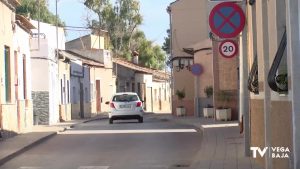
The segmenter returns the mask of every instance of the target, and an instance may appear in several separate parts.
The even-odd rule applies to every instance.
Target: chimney
[[[132,62],[135,64],[139,64],[139,60],[138,62],[139,58],[139,53],[137,51],[133,51],[132,53],[133,59],[132,57]]]

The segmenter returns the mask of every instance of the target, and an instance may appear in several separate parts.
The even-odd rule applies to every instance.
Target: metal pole
[[[195,115],[196,117],[200,117],[199,110],[199,91],[200,85],[199,87],[200,83],[200,77],[198,76],[194,77],[196,78],[195,91],[196,94],[195,99]]]
[[[239,40],[243,43],[240,44],[240,50],[239,65],[240,65],[239,69],[240,73],[239,72],[240,86],[240,93],[239,91],[240,97],[239,99],[240,103],[239,110],[240,118],[240,122],[243,117],[244,119],[244,140],[245,156],[250,156],[250,124],[249,103],[249,92],[247,87],[247,83],[249,74],[248,69],[248,51],[247,30],[248,32],[247,25],[243,30],[241,39]],[[246,2],[242,5],[243,10],[247,13]]]
[[[299,9],[300,5],[300,1],[287,0],[287,10],[286,8],[287,14],[287,42],[288,44],[287,49],[287,53],[289,64],[291,76],[291,85],[292,107],[293,139],[293,149],[291,153],[293,157],[290,157],[291,161],[291,167],[289,168],[296,169],[300,169],[300,131],[299,133],[300,127],[300,99],[299,101],[300,96],[300,92],[299,88],[300,82],[300,76],[299,72],[300,58],[299,60],[300,50],[299,48],[300,44],[300,35],[299,31],[300,23]]]
[[[271,121],[271,93],[270,88],[267,82],[268,82],[268,76],[270,67],[269,52],[269,36],[268,32],[269,28],[268,21],[268,2],[266,1],[257,2],[257,6],[259,2],[260,4],[260,10],[259,8],[261,15],[261,23],[262,35],[263,35],[262,40],[262,50],[261,57],[263,57],[263,74],[264,80],[263,78],[264,83],[263,87],[264,91],[264,122],[265,142],[265,147],[271,147],[271,138],[272,134]],[[266,154],[265,159],[265,168],[267,169],[271,169],[273,168],[272,164],[272,160],[270,156]],[[270,149],[267,150],[270,151]],[[268,151],[267,154],[269,153]]]

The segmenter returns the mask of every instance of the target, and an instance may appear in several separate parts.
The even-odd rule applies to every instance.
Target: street
[[[98,120],[77,125],[74,128],[67,130],[27,151],[0,167],[2,169],[155,169],[178,168],[184,168],[189,166],[193,162],[193,158],[200,149],[201,139],[202,134],[192,126],[186,125],[182,125],[175,123],[167,119],[158,118],[152,115],[145,117],[144,123],[138,123],[134,120],[120,121],[114,121],[114,124],[108,124],[108,120]]]

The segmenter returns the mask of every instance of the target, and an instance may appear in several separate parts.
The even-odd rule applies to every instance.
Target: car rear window
[[[113,97],[113,101],[116,102],[123,102],[138,101],[139,100],[137,96],[138,95],[133,95],[125,94],[123,95],[117,95]]]

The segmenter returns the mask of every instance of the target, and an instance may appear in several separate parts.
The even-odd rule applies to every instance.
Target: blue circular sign
[[[193,75],[198,76],[200,76],[203,72],[203,67],[199,64],[193,64],[191,67],[191,71]]]

